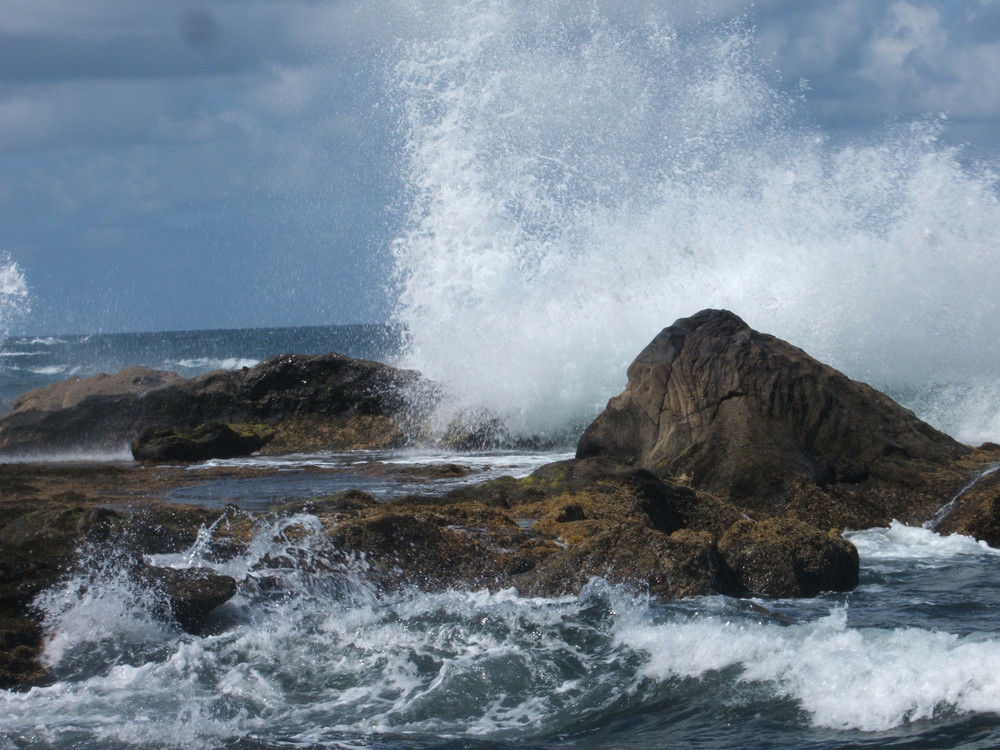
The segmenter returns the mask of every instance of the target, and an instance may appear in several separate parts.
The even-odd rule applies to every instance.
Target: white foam
[[[50,365],[47,366],[28,368],[33,374],[50,376],[52,375],[75,374],[80,371],[80,368],[69,365]]]
[[[867,560],[917,560],[928,561],[951,560],[965,556],[972,557],[1000,555],[1000,550],[991,547],[984,542],[961,534],[942,535],[925,528],[909,526],[894,520],[888,528],[881,527],[844,534],[857,548],[863,564]]]
[[[546,433],[590,417],[623,387],[625,366],[662,327],[706,307],[729,307],[755,328],[781,336],[855,377],[881,385],[961,382],[1000,371],[997,255],[1000,214],[992,171],[962,166],[959,153],[937,142],[937,121],[894,127],[868,142],[834,145],[803,121],[787,94],[775,89],[744,28],[732,24],[678,34],[671,27],[672,4],[639,2],[620,15],[590,4],[446,0],[416,12],[409,41],[400,44],[394,78],[403,106],[409,222],[393,248],[400,290],[397,317],[411,336],[406,363],[449,387],[461,407],[500,411],[514,430]],[[968,401],[968,414],[989,415],[975,424],[941,422],[964,436],[995,437],[998,384]]]
[[[1000,705],[1000,644],[996,640],[915,629],[853,629],[846,626],[846,612],[841,609],[814,623],[786,627],[770,624],[749,625],[714,617],[657,625],[641,625],[623,628],[617,635],[623,642],[650,654],[642,676],[662,680],[678,677],[700,677],[732,667],[738,668],[741,681],[762,683],[799,703],[817,726],[868,731],[886,730],[913,721],[932,718],[940,711],[999,713]]]
[[[26,454],[16,454],[6,453],[0,456],[0,464],[13,463],[78,463],[101,462],[132,462],[133,458],[128,445],[123,445],[116,449],[98,450],[86,450],[55,452],[42,452]]]
[[[179,368],[199,371],[199,372],[215,370],[238,370],[244,368],[250,368],[259,363],[259,359],[232,357],[219,358],[213,357],[198,357],[166,362],[166,367],[171,368]]]

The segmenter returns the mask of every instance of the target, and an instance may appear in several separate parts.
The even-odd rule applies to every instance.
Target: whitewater
[[[398,141],[402,221],[392,246],[394,314],[385,328],[7,338],[0,361],[5,398],[62,377],[139,363],[197,372],[219,366],[237,368],[284,350],[341,350],[418,369],[451,394],[442,424],[461,411],[500,414],[512,433],[564,441],[550,452],[489,454],[415,452],[283,457],[279,479],[223,486],[177,499],[223,509],[229,503],[255,512],[284,497],[332,491],[308,482],[308,469],[369,461],[458,464],[473,470],[467,482],[503,473],[521,476],[572,449],[573,437],[624,385],[628,363],[662,327],[706,307],[724,308],[885,392],[963,442],[1000,441],[1000,350],[997,167],[941,143],[944,118],[890,124],[864,141],[834,139],[807,120],[800,91],[783,91],[755,50],[751,18],[676,26],[674,3],[530,3],[519,0],[421,3],[377,1],[359,13],[379,13],[393,41],[370,51],[384,88],[386,127]],[[52,683],[23,692],[0,691],[0,748],[663,748],[984,748],[1000,746],[1000,552],[970,539],[901,525],[845,532],[861,553],[861,585],[853,592],[800,600],[702,598],[666,603],[595,578],[579,596],[535,600],[507,591],[379,592],[368,583],[364,559],[329,571],[331,554],[315,516],[260,517],[253,544],[230,560],[211,554],[212,526],[189,551],[155,560],[158,565],[212,568],[241,582],[238,595],[213,613],[206,633],[193,637],[157,616],[153,594],[130,583],[116,560],[95,557],[35,602],[44,616]],[[28,289],[14,262],[5,258],[0,278],[4,317],[24,308]],[[388,484],[365,488],[384,499],[412,489]]]

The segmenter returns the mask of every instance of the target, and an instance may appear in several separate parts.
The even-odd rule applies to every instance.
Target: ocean
[[[280,352],[340,351],[416,369],[447,388],[449,409],[497,413],[515,435],[569,435],[624,387],[627,364],[661,328],[707,307],[723,308],[892,396],[934,425],[968,444],[1000,439],[1000,285],[998,169],[941,143],[938,118],[891,124],[860,142],[831,137],[809,122],[798,93],[782,91],[754,47],[750,18],[673,25],[682,3],[531,3],[526,0],[444,0],[432,4],[377,0],[395,43],[369,52],[387,107],[369,123],[399,139],[400,227],[391,243],[393,311],[388,325],[6,338],[0,357],[0,396],[7,401],[38,385],[138,364],[192,374],[217,367],[238,368]],[[204,556],[205,539],[160,564],[215,567],[246,582],[236,597],[215,612],[206,633],[195,637],[153,617],[112,560],[97,559],[37,600],[49,630],[45,658],[57,681],[24,693],[0,692],[0,748],[377,748],[381,750],[590,748],[996,748],[1000,737],[1000,552],[970,539],[901,525],[844,531],[861,551],[861,584],[852,592],[799,600],[702,598],[666,603],[595,578],[579,596],[534,600],[512,590],[379,593],[368,586],[363,563],[319,575],[311,563],[327,552],[314,517],[264,521],[247,554],[221,565]],[[463,482],[505,473],[521,476],[574,450],[569,440],[547,452],[468,454],[435,450],[268,458],[284,470],[265,480],[213,485],[177,500],[264,510],[280,498],[329,491],[309,478],[309,466],[346,467],[365,462],[456,463],[475,469]],[[253,566],[265,556],[280,562],[277,588],[258,582]],[[408,489],[387,480],[364,488],[385,499]]]

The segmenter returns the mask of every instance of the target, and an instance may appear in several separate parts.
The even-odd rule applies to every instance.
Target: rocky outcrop
[[[508,477],[464,486],[437,496],[410,496],[383,503],[357,490],[282,505],[262,526],[287,541],[318,533],[317,544],[255,561],[253,575],[241,582],[206,571],[154,568],[147,556],[186,549],[215,527],[211,558],[222,562],[244,552],[255,530],[249,515],[151,503],[140,511],[108,507],[109,499],[162,493],[169,482],[192,480],[178,467],[95,469],[0,467],[0,685],[24,686],[45,678],[39,662],[43,623],[32,605],[39,593],[82,564],[79,549],[114,551],[134,582],[156,592],[157,614],[195,633],[240,586],[278,596],[281,577],[268,573],[283,565],[307,565],[310,574],[338,576],[357,560],[375,589],[516,588],[524,595],[550,596],[578,592],[594,577],[626,584],[666,599],[715,593],[783,597],[849,590],[859,582],[859,556],[842,529],[935,519],[938,531],[961,531],[1000,545],[1000,471],[982,475],[985,467],[1000,463],[1000,446],[969,448],[936,431],[881,393],[850,379],[781,340],[753,331],[731,312],[705,311],[666,328],[629,367],[627,387],[583,433],[575,459],[546,465],[525,478]],[[68,383],[25,396],[0,423],[0,443],[6,451],[54,451],[116,444],[150,428],[135,444],[136,456],[155,463],[206,458],[234,450],[286,451],[399,445],[420,431],[408,397],[414,388],[436,395],[416,374],[331,354],[325,357],[279,357],[239,373],[215,372],[190,380],[144,370]],[[437,475],[463,476],[461,467],[436,467]]]
[[[19,397],[12,411],[0,417],[0,452],[9,457],[81,452],[122,451],[144,431],[179,432],[208,431],[211,424],[258,425],[274,430],[262,448],[275,453],[311,450],[339,450],[388,447],[405,443],[417,429],[421,413],[414,408],[413,392],[422,393],[427,404],[433,403],[434,391],[417,374],[374,362],[332,354],[318,356],[282,355],[238,371],[215,371],[190,379],[144,368],[131,368],[114,375],[101,375],[85,379],[75,378]],[[216,441],[231,447],[235,441]]]
[[[739,317],[727,311],[707,310],[664,329],[629,366],[627,389],[609,402],[607,409],[587,428],[579,443],[577,457],[599,456],[650,470],[658,476],[714,495],[758,516],[783,515],[822,525],[860,527],[928,518],[952,489],[965,480],[953,463],[971,450],[929,426],[883,394],[819,362],[797,348],[774,337],[751,330]]]
[[[525,595],[551,596],[577,592],[593,577],[632,585],[664,599],[720,593],[774,596],[812,596],[823,590],[851,590],[858,582],[858,556],[853,546],[833,531],[823,531],[802,522],[748,520],[738,508],[708,494],[663,481],[647,471],[592,457],[547,465],[524,479],[505,478],[457,489],[438,498],[414,497],[338,513],[333,537],[336,548],[358,554],[381,573],[383,586],[414,585],[435,588],[454,586],[515,587]]]
[[[173,620],[188,633],[200,633],[210,612],[236,594],[236,580],[207,570],[159,568],[146,563],[142,555],[169,538],[162,512],[141,518],[93,505],[86,508],[56,502],[24,513],[5,506],[0,522],[0,688],[22,687],[43,681],[47,675],[39,660],[43,645],[44,613],[34,607],[37,596],[69,576],[88,573],[87,566],[108,565],[120,570],[133,584],[149,591],[151,601],[160,603],[158,615]],[[196,535],[199,525],[192,523],[205,515],[198,513],[173,523],[182,527],[181,539],[184,543]],[[143,539],[156,540],[155,544],[143,544]],[[99,577],[89,585],[101,585]]]

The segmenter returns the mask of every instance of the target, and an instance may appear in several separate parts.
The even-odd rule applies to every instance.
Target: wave
[[[1000,555],[1000,551],[979,540],[959,534],[941,535],[926,528],[909,526],[894,520],[888,528],[877,528],[847,533],[846,537],[858,548],[860,556],[866,561],[887,560],[953,561],[957,559]]]
[[[343,561],[327,544],[320,519],[304,513],[262,524],[242,554],[220,562],[210,552],[215,526],[203,529],[190,550],[151,558],[156,565],[211,568],[242,581],[238,595],[215,613],[208,635],[192,638],[157,616],[163,602],[131,581],[120,559],[92,557],[36,601],[49,631],[45,657],[58,681],[25,694],[1,692],[0,733],[53,747],[81,741],[163,747],[215,747],[243,736],[300,747],[369,741],[378,736],[478,738],[489,741],[532,740],[552,745],[611,730],[608,717],[659,714],[677,738],[697,715],[693,741],[706,732],[719,739],[718,712],[743,714],[742,727],[758,722],[848,731],[881,732],[963,714],[1000,712],[995,676],[1000,668],[1000,640],[992,633],[960,635],[914,627],[852,627],[843,599],[811,600],[793,618],[783,614],[793,603],[737,601],[715,596],[665,605],[627,588],[595,579],[577,596],[527,599],[513,590],[380,593],[367,582],[367,561]],[[886,537],[871,536],[864,554],[909,555],[908,546],[890,537],[931,537],[930,532],[895,527]],[[968,555],[969,544],[951,542],[947,555]]]
[[[730,308],[755,328],[784,338],[855,377],[889,389],[904,385],[921,415],[966,440],[997,436],[1000,353],[993,344],[1000,333],[996,294],[1000,268],[993,250],[1000,222],[994,165],[968,165],[961,151],[941,144],[941,120],[896,124],[863,141],[837,142],[809,122],[793,94],[781,90],[755,52],[750,19],[677,28],[670,3],[637,2],[623,14],[596,4],[448,0],[411,13],[390,69],[391,97],[399,101],[409,221],[393,247],[399,292],[396,319],[410,334],[406,364],[449,386],[460,408],[486,408],[503,415],[514,431],[543,434],[590,418],[623,387],[626,365],[662,327],[706,307]],[[984,387],[946,396],[961,401],[954,409],[938,408],[937,384],[965,384],[974,378]]]

